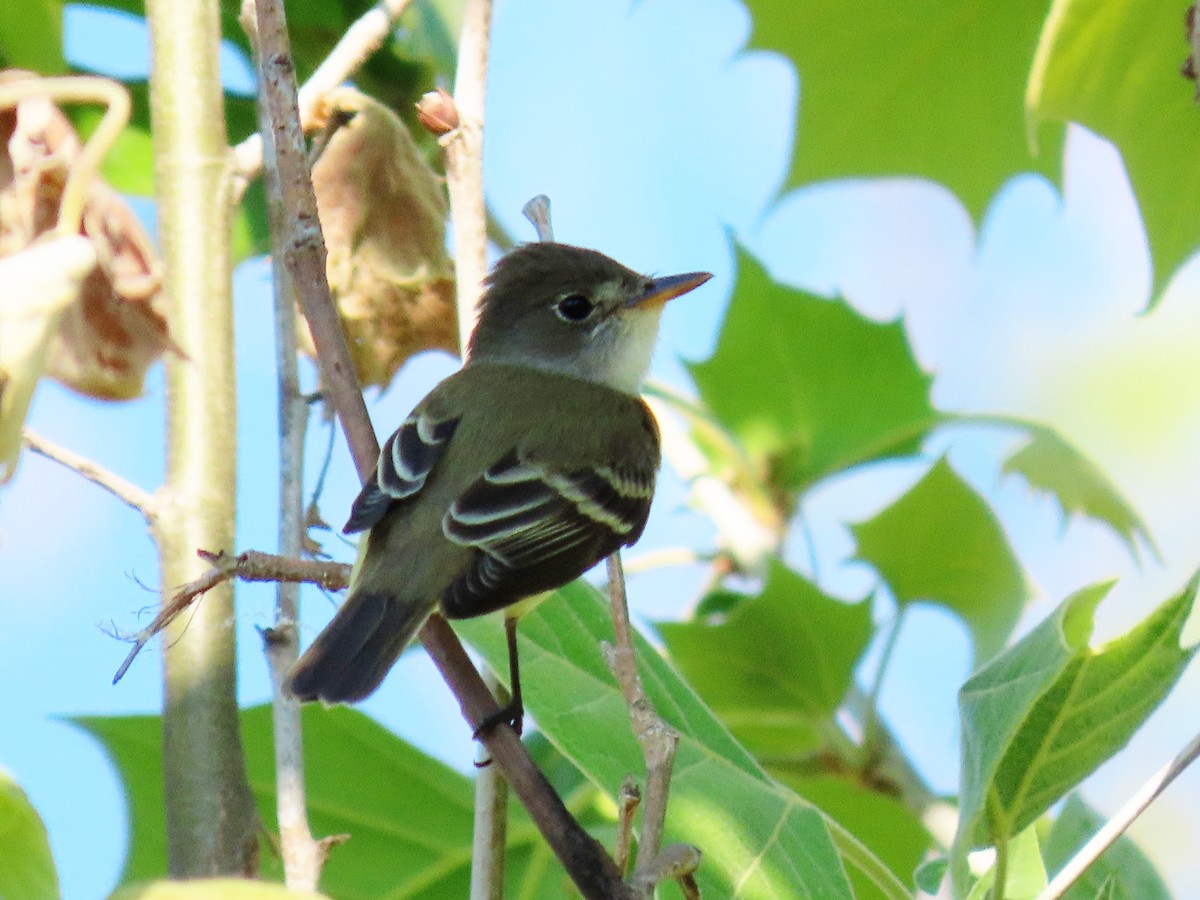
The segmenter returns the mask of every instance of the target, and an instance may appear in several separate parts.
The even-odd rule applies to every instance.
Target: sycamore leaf
[[[1023,476],[1032,489],[1044,491],[1054,496],[1062,507],[1065,516],[1079,513],[1107,524],[1123,538],[1134,553],[1139,539],[1153,548],[1153,541],[1143,521],[1102,471],[1054,429],[1032,423],[1021,423],[1030,435],[1030,440],[1017,450],[1003,463],[1002,472]]]
[[[973,633],[977,662],[999,651],[1016,623],[1027,596],[1026,582],[1020,566],[991,507],[941,458],[904,496],[872,518],[850,526],[857,543],[856,557],[875,568],[901,605],[922,601],[945,606],[963,618]]]
[[[1054,179],[1060,166],[1061,127],[1044,137],[1037,157],[1032,156],[1023,131],[1023,97],[1028,67],[1045,14],[1046,3],[1034,0],[982,3],[971,0],[940,0],[900,5],[882,0],[861,0],[851,5],[831,0],[797,4],[749,0],[754,26],[752,45],[781,52],[795,64],[801,81],[796,145],[788,185],[795,186],[828,179],[897,176],[924,177],[944,185],[958,196],[978,222],[991,198],[1006,180],[1024,171],[1036,171]]]
[[[302,711],[309,819],[315,836],[349,833],[351,840],[333,849],[322,875],[321,889],[338,898],[392,897],[398,900],[436,900],[469,894],[473,797],[472,781],[403,741],[361,713],[341,707],[325,709],[310,705]],[[130,805],[131,843],[121,883],[143,882],[166,877],[165,823],[162,808],[161,718],[155,716],[81,718],[74,720],[102,743],[121,774]],[[510,804],[507,882],[514,896],[549,899],[562,896],[563,872],[518,804]],[[270,706],[259,706],[242,712],[242,736],[250,782],[266,827],[275,827],[274,757]],[[590,830],[605,837],[612,826],[595,811],[590,792],[571,790],[571,809]],[[542,749],[537,758],[561,789],[575,786],[553,755]],[[264,853],[262,877],[279,880],[282,875],[277,857]]]
[[[1086,900],[1106,896],[1112,900],[1171,900],[1171,893],[1152,864],[1134,841],[1127,836],[1121,836],[1082,874],[1077,882],[1062,896],[1062,900]],[[1068,797],[1044,841],[1043,853],[1050,872],[1057,873],[1105,823],[1105,818],[1088,806],[1077,792]]]
[[[1182,17],[1187,4],[1164,3],[1159,0],[1057,0],[1045,22],[1028,82],[1026,101],[1031,135],[1041,137],[1043,123],[1054,123],[1052,141],[1057,142],[1060,122],[1077,122],[1113,142],[1119,149],[1140,208],[1153,262],[1155,298],[1169,277],[1200,243],[1200,227],[1193,212],[1200,204],[1200,173],[1190,162],[1200,150],[1200,117],[1196,115],[1195,83],[1182,77],[1179,71],[1189,51]]]
[[[1130,632],[1100,648],[1089,648],[1094,610],[1112,586],[1104,584],[1083,589],[1066,600],[1052,616],[973,675],[960,690],[963,748],[960,824],[952,858],[956,884],[962,886],[967,851],[975,847],[1011,839],[1096,768],[1123,747],[1170,690],[1195,653],[1179,646],[1180,635],[1195,598],[1197,583],[1194,579],[1181,593],[1167,601]]]
[[[851,890],[824,816],[815,808],[768,776],[662,657],[640,637],[636,640],[640,673],[648,695],[656,710],[680,734],[664,840],[699,846],[705,857],[697,876],[703,896],[754,898],[795,897],[850,898]],[[627,706],[602,656],[600,641],[611,641],[612,627],[607,605],[593,586],[575,581],[522,619],[519,635],[525,707],[554,745],[605,792],[614,797],[627,772],[644,781],[644,760],[631,730]],[[495,672],[507,672],[505,637],[501,623],[487,617],[454,622],[455,628],[480,652]]]
[[[772,559],[766,584],[758,598],[742,598],[727,621],[719,625],[696,620],[685,623],[658,622],[656,627],[685,678],[740,739],[761,753],[767,745],[788,744],[791,755],[801,751],[806,743],[811,745],[817,728],[825,724],[841,704],[852,681],[854,670],[870,639],[872,626],[869,602],[845,603],[823,594],[814,584]]]
[[[27,900],[56,900],[59,896],[59,884],[45,826],[23,790],[6,772],[0,769],[0,849],[0,897]]]
[[[715,354],[707,361],[689,366],[703,401],[726,428],[738,437],[768,484],[780,491],[799,492],[826,476],[870,460],[914,454],[927,430],[943,421],[929,401],[931,378],[918,367],[900,322],[880,326],[862,317],[842,301],[827,300],[775,283],[757,261],[739,248],[737,255],[738,281]]]

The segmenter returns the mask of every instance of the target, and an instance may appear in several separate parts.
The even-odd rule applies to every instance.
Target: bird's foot
[[[501,724],[508,724],[515,732],[519,738],[522,734],[524,711],[523,704],[518,700],[514,700],[485,717],[473,733],[473,740],[480,740]],[[492,764],[489,758],[475,763],[477,768],[484,768]]]

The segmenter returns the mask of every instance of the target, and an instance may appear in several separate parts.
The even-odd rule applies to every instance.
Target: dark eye
[[[593,303],[585,296],[581,294],[569,294],[558,301],[555,307],[556,314],[565,321],[574,322],[581,322],[587,319],[593,312],[595,308]]]

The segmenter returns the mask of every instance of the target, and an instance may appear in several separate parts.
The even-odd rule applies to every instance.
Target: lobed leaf
[[[1027,87],[1026,102],[1030,139],[1039,139],[1046,123],[1054,123],[1052,140],[1058,141],[1059,123],[1073,121],[1112,141],[1119,150],[1139,205],[1153,262],[1155,298],[1169,278],[1200,243],[1200,228],[1193,213],[1200,203],[1200,172],[1187,163],[1200,147],[1200,118],[1196,116],[1195,83],[1182,77],[1179,71],[1189,51],[1182,17],[1187,4],[1162,3],[1157,0],[1057,0],[1045,21]]]
[[[1066,516],[1079,513],[1108,524],[1127,544],[1132,552],[1136,552],[1138,539],[1153,547],[1153,543],[1145,524],[1104,473],[1054,429],[1032,423],[1023,423],[1031,438],[1002,464],[1002,472],[1022,475],[1033,489],[1047,492],[1056,497]]]
[[[1180,633],[1195,600],[1197,581],[1192,582],[1124,636],[1094,650],[1088,646],[1094,611],[1112,585],[1102,584],[1083,589],[1066,600],[1052,616],[970,678],[959,693],[963,731],[963,754],[960,823],[953,856],[957,884],[965,875],[965,854],[975,846],[1009,840],[1126,744],[1179,678],[1195,651],[1179,648]]]
[[[857,543],[856,557],[873,566],[901,605],[922,601],[944,606],[962,617],[972,632],[977,660],[985,660],[1000,650],[1018,619],[1028,592],[1020,565],[991,507],[942,459],[938,460],[904,496],[872,518],[850,526]]]
[[[841,300],[826,300],[774,282],[760,264],[739,247],[737,254],[738,280],[716,351],[710,360],[688,366],[703,400],[721,423],[740,440],[770,486],[785,492],[800,492],[824,477],[870,460],[914,454],[922,437],[943,419],[929,404],[931,378],[918,367],[900,323],[880,325],[863,318]]]
[[[1026,170],[1057,178],[1060,165],[1061,126],[1046,135],[1035,158],[1023,132],[1023,97],[1029,65],[1045,15],[1046,3],[1035,0],[983,3],[972,0],[933,0],[919,4],[898,5],[881,0],[863,0],[850,6],[831,0],[796,5],[765,0],[748,0],[755,27],[752,45],[781,52],[795,64],[801,80],[796,147],[787,185],[796,186],[829,179],[893,176],[923,177],[938,182],[956,194],[977,222],[1004,181]]]

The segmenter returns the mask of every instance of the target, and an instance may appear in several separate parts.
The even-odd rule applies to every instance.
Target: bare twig
[[[163,605],[153,621],[139,632],[123,637],[134,645],[113,678],[114,684],[122,678],[142,648],[197,599],[216,586],[232,579],[255,582],[273,582],[286,581],[315,584],[328,590],[340,590],[348,586],[351,566],[339,563],[286,558],[256,551],[249,551],[236,555],[198,550],[197,555],[211,564],[211,568],[196,579],[181,586],[167,603]]]
[[[492,0],[468,0],[464,13],[464,21],[458,56],[454,98],[459,126],[439,139],[446,151],[446,172],[454,240],[460,341],[465,353],[466,338],[473,330],[478,300],[486,270],[487,217],[483,191],[482,160],[487,64]]]
[[[157,502],[154,495],[79,454],[62,447],[26,428],[23,432],[23,440],[30,450],[60,464],[107,491],[127,505],[139,512],[149,524],[153,524],[158,512]]]
[[[316,345],[327,400],[341,421],[360,477],[364,480],[372,473],[380,450],[359,391],[338,316],[330,298],[325,273],[324,252],[296,105],[296,91],[281,0],[259,0],[260,84],[270,109],[284,203],[295,230],[284,255]],[[579,826],[534,763],[512,729],[501,724],[485,733],[483,740],[494,762],[503,770],[518,797],[584,897],[630,899],[635,895],[623,884],[615,866],[599,844]],[[432,615],[419,635],[436,666],[454,693],[470,726],[477,728],[499,708],[447,623],[439,615]]]
[[[657,882],[652,879],[652,869],[658,858],[662,838],[675,752],[680,737],[657,713],[646,695],[638,672],[623,575],[619,553],[615,553],[607,560],[608,590],[612,605],[615,644],[603,646],[607,664],[619,683],[629,709],[632,728],[644,755],[647,769],[637,867],[634,878],[635,888],[645,894]]]
[[[1100,830],[1096,833],[1054,877],[1038,897],[1038,900],[1056,900],[1063,895],[1098,857],[1122,835],[1141,814],[1168,786],[1200,756],[1200,733],[1173,760],[1152,776]]]
[[[307,815],[300,703],[284,689],[285,678],[299,656],[298,632],[300,584],[289,581],[277,581],[274,626],[261,631],[272,684],[272,712],[275,764],[277,824],[286,886],[295,891],[316,891],[330,844],[313,838]],[[280,464],[280,501],[278,547],[281,556],[301,558],[306,526],[303,491],[304,444],[309,410],[298,381],[296,318],[293,289],[280,253],[272,253],[272,261],[276,364],[279,400]],[[275,153],[267,153],[264,175],[267,186],[269,228],[273,247],[281,246],[288,226],[282,204]],[[244,0],[239,19],[257,55],[257,40],[255,0]],[[271,141],[270,116],[261,94],[256,107],[260,134]]]
[[[386,40],[396,20],[413,0],[381,0],[354,22],[297,94],[301,125],[306,131],[314,127],[317,107],[326,95],[353,75]],[[262,135],[254,133],[233,149],[236,180],[234,187],[234,201],[239,200],[250,182],[262,170],[264,157]]]

